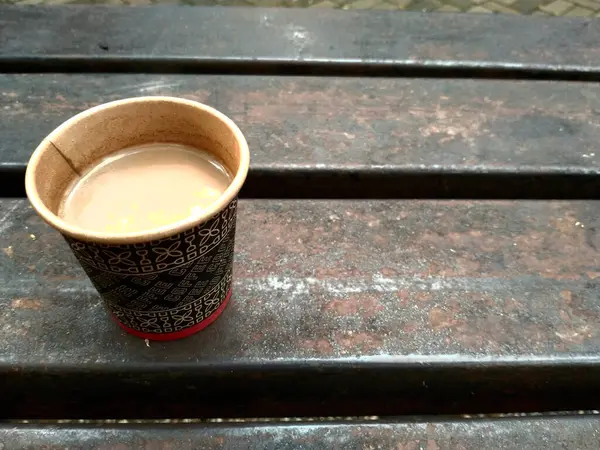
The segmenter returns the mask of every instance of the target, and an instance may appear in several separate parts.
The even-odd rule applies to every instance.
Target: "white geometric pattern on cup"
[[[167,333],[179,331],[192,326],[200,322],[208,317],[216,311],[223,302],[231,287],[231,271],[209,291],[201,297],[192,302],[176,308],[166,311],[135,311],[123,308],[116,305],[111,305],[112,312],[119,321],[125,325],[143,332],[154,333]]]
[[[193,302],[207,290],[221,281],[226,272],[231,271],[234,243],[234,238],[231,234],[210,256],[201,258],[173,270],[174,274],[166,271],[162,274],[142,275],[130,275],[114,274],[101,271],[89,266],[85,262],[81,263],[93,283],[111,306],[118,306],[123,309],[140,311],[151,310],[169,310],[175,306],[179,306]]]

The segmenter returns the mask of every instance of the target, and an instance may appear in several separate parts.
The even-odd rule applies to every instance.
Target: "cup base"
[[[180,339],[190,336],[202,330],[214,322],[219,317],[226,307],[232,294],[232,289],[230,289],[222,303],[212,314],[197,324],[188,328],[176,332],[168,333],[153,333],[141,332],[128,327],[121,322],[114,316],[112,316],[118,325],[125,331],[130,334],[140,338],[156,341],[168,341]]]

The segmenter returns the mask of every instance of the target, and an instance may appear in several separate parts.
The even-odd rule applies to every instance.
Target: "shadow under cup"
[[[196,102],[167,97],[141,97],[104,104],[81,113],[68,120],[46,137],[33,153],[26,172],[26,192],[33,207],[43,219],[62,234],[119,325],[128,332],[144,339],[169,340],[185,337],[199,331],[214,321],[225,307],[231,294],[237,196],[245,180],[249,164],[249,150],[245,139],[238,127],[228,118],[214,109]],[[224,164],[233,176],[231,184],[213,206],[202,215],[145,232],[118,234],[87,231],[67,223],[57,215],[61,201],[70,185],[85,170],[106,156],[125,148],[152,143],[173,143],[187,145],[210,152]]]

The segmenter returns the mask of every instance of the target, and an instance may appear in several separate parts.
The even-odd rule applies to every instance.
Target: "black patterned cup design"
[[[228,206],[205,223],[169,237],[145,243],[114,245],[85,242],[66,236],[67,242],[119,325],[130,333],[146,339],[168,340],[186,337],[204,328],[215,320],[224,309],[231,295],[232,274],[237,200],[233,200]]]
[[[179,339],[198,332],[214,321],[226,307],[232,292],[232,270],[234,250],[237,196],[245,180],[249,164],[249,151],[243,134],[230,119],[212,108],[192,101],[168,97],[142,97],[113,102],[90,109],[70,119],[56,129],[40,144],[31,157],[26,174],[26,190],[32,205],[45,221],[60,232],[104,301],[108,310],[117,323],[127,332],[144,339],[159,340]],[[57,211],[67,186],[94,162],[124,148],[155,142],[176,143],[196,147],[212,153],[224,163],[233,176],[232,183],[211,209],[199,216],[154,230],[127,234],[111,234],[79,229],[58,217]]]

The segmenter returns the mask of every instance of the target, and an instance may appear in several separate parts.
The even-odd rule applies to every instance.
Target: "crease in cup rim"
[[[80,240],[90,242],[112,244],[133,244],[147,242],[168,237],[187,230],[207,221],[218,212],[223,210],[238,194],[246,178],[249,166],[249,150],[247,142],[239,127],[227,116],[214,108],[198,102],[175,97],[163,96],[144,96],[124,99],[101,104],[81,112],[68,119],[56,128],[37,146],[29,160],[25,176],[25,186],[28,199],[34,208],[47,223],[67,235]],[[229,128],[240,145],[240,157],[238,169],[228,187],[215,203],[199,215],[145,231],[130,233],[109,233],[90,231],[70,224],[55,214],[42,202],[35,184],[35,168],[43,151],[43,147],[46,142],[52,143],[52,138],[77,122],[104,109],[135,103],[147,103],[149,102],[164,102],[177,103],[200,109],[214,116]]]

